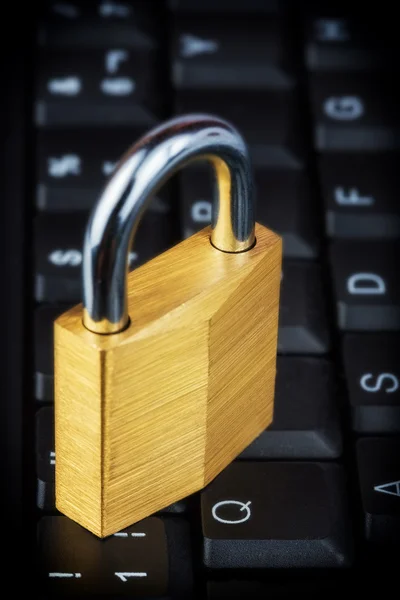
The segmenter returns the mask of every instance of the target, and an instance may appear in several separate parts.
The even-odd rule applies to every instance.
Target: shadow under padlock
[[[55,321],[55,415],[56,505],[59,511],[100,537],[106,537],[205,488],[272,420],[274,395],[282,247],[279,235],[255,222],[252,176],[247,148],[239,133],[227,122],[210,115],[191,115],[168,121],[142,138],[124,155],[89,218],[83,250],[83,302],[63,314]],[[126,267],[132,235],[154,192],[183,165],[206,158],[213,164],[218,184],[216,222],[128,274]]]

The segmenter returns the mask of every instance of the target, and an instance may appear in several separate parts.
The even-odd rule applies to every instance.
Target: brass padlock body
[[[206,228],[131,273],[128,278],[129,313],[136,316],[126,331],[110,336],[102,336],[89,331],[82,325],[82,305],[78,305],[57,319],[55,326],[56,446],[57,465],[56,500],[58,510],[101,537],[107,536],[203,488],[272,422],[273,412],[279,294],[281,274],[281,239],[263,226],[256,225],[256,246],[245,253],[222,253],[210,244],[210,228]]]

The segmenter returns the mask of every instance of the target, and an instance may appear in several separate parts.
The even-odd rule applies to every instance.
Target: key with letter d
[[[335,292],[336,296],[337,318],[340,329],[348,331],[361,331],[400,330],[400,290],[398,284],[398,268],[400,253],[400,245],[395,244],[372,242],[337,242],[332,244],[330,257],[332,265]]]

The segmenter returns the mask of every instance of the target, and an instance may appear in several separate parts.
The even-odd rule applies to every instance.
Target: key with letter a
[[[367,539],[372,542],[387,544],[392,543],[398,548],[400,539],[400,438],[364,438],[357,443],[357,453],[359,480],[361,490],[364,522],[364,532]]]

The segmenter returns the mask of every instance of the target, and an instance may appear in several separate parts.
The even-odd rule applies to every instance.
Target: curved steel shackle
[[[152,197],[167,179],[179,169],[196,159],[208,160],[213,165],[217,181],[217,197],[214,203],[211,242],[217,249],[227,252],[239,252],[249,249],[255,242],[254,228],[253,182],[247,147],[241,136],[229,123],[211,115],[188,115],[170,120],[151,131],[130,148],[121,159],[91,213],[85,233],[83,248],[83,323],[86,328],[96,333],[107,334],[120,332],[130,323],[127,308],[127,291],[128,255],[139,222]]]

